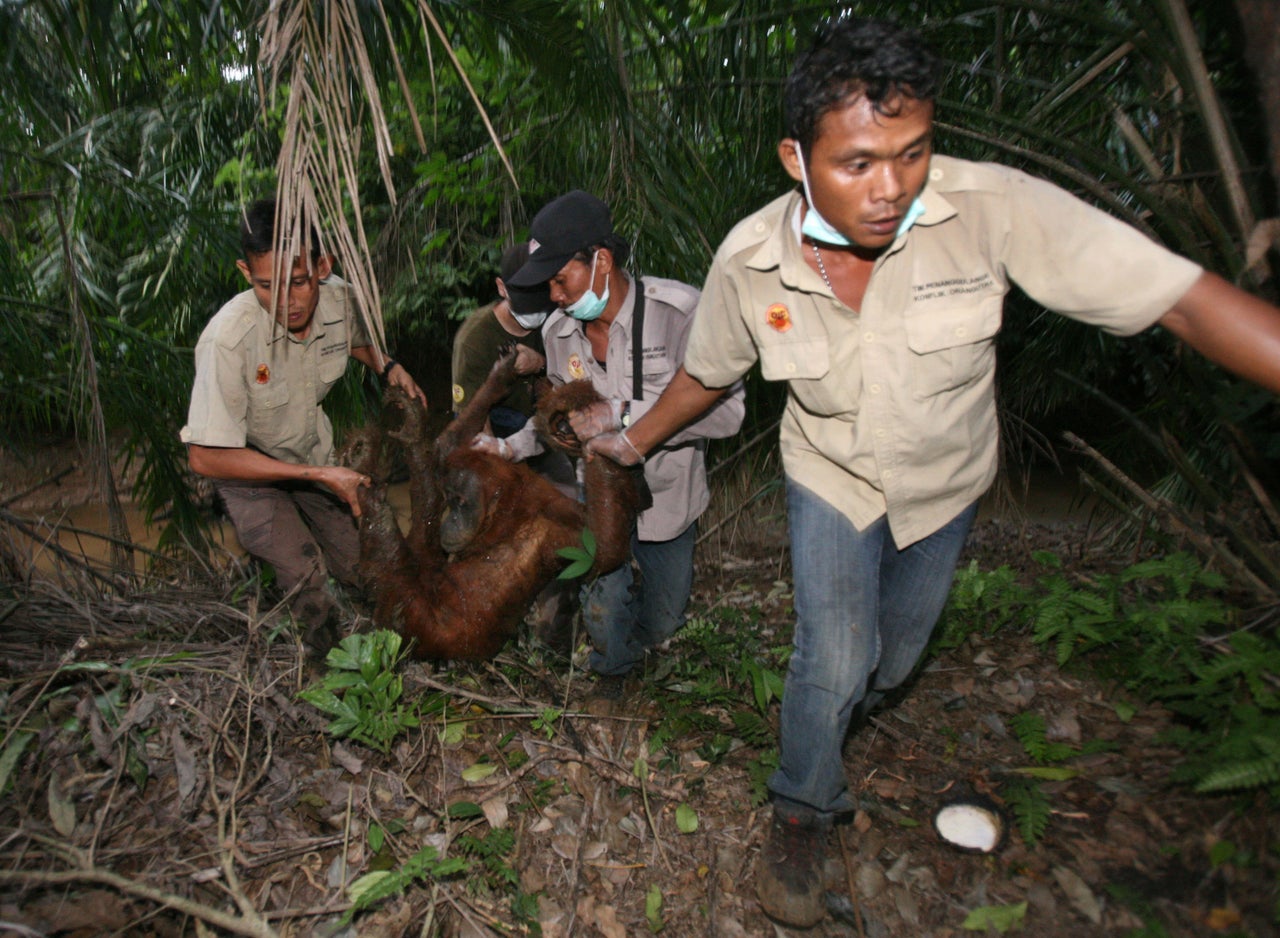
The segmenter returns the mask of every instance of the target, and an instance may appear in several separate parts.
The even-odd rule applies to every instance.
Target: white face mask
[[[531,330],[540,328],[548,317],[550,311],[544,311],[533,313],[517,313],[514,309],[510,309],[511,315],[520,326],[527,330]]]
[[[597,295],[594,290],[594,281],[599,250],[597,250],[593,258],[588,288],[578,300],[565,307],[565,311],[576,320],[587,322],[598,319],[606,308],[610,294],[608,278],[606,280],[603,295]]]
[[[804,156],[800,143],[796,141],[795,146],[802,177],[802,184],[807,204],[807,208],[801,228],[802,234],[814,241],[837,246],[852,246],[852,241],[833,227],[820,214],[816,208],[808,179]]]
[[[795,145],[802,175],[802,184],[808,208],[801,226],[801,232],[812,240],[836,246],[850,246],[852,242],[827,222],[816,209],[809,184],[805,163],[800,143],[796,141]],[[926,211],[918,195],[912,203],[903,217],[895,234],[895,238],[904,235]]]

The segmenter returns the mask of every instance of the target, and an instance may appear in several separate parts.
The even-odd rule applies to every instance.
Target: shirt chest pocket
[[[995,338],[1001,326],[1003,297],[998,295],[974,300],[963,307],[930,308],[908,315],[905,321],[908,346],[910,350],[912,394],[917,401],[969,384],[992,372],[995,365]]]
[[[674,375],[674,369],[667,354],[665,347],[646,347],[642,360],[642,377],[645,384],[660,387],[665,387]],[[634,373],[634,364],[630,348],[624,362],[623,373],[630,387]]]
[[[284,381],[273,381],[263,385],[254,384],[250,386],[246,423],[250,439],[260,439],[264,433],[269,434],[275,431],[280,425],[289,401],[289,387]]]
[[[829,346],[826,340],[809,340],[805,341],[762,345],[759,351],[762,376],[767,380],[788,382],[790,391],[806,411],[821,415],[832,415],[849,412],[856,409],[856,402],[848,395],[841,393],[841,383],[832,372]]]
[[[336,350],[323,352],[316,361],[316,374],[319,385],[316,396],[316,403],[321,402],[333,385],[343,378],[350,360],[345,347],[340,345]]]

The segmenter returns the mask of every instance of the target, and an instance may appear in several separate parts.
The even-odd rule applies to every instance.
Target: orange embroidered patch
[[[256,374],[256,380],[258,384],[267,384],[270,379],[270,371],[268,365],[264,363],[257,365]]]
[[[580,380],[586,377],[587,372],[581,357],[575,353],[570,355],[567,364],[569,374],[572,380]]]
[[[771,305],[766,311],[766,321],[768,325],[776,331],[781,333],[789,330],[793,324],[786,306],[780,303]]]

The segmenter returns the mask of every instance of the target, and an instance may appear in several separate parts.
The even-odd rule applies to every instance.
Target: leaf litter
[[[96,576],[9,577],[3,590],[0,684],[5,716],[3,748],[17,752],[0,807],[0,935],[520,935],[768,936],[802,934],[766,920],[755,901],[753,868],[768,808],[758,800],[778,707],[772,699],[763,713],[767,734],[741,736],[733,704],[696,686],[671,663],[697,652],[683,636],[648,661],[646,683],[632,682],[622,706],[600,710],[578,653],[566,661],[523,637],[490,664],[450,668],[404,665],[406,696],[434,700],[436,709],[385,752],[325,735],[325,716],[297,696],[320,677],[280,623],[281,611],[231,570],[203,579],[150,580],[109,591]],[[1014,931],[1040,936],[1270,934],[1277,903],[1276,820],[1264,798],[1196,795],[1169,780],[1179,753],[1161,740],[1171,717],[1082,672],[1064,672],[1023,633],[1004,631],[936,654],[892,707],[882,710],[846,742],[846,771],[859,808],[833,838],[826,868],[829,918],[804,934],[819,936],[946,936]],[[1070,760],[1075,774],[1036,779],[1047,813],[1043,832],[1033,844],[1016,829],[990,856],[957,851],[938,838],[930,818],[946,800],[973,793],[1014,812],[1009,796],[1031,763],[1012,726],[1028,710],[1042,717],[1048,742],[1104,741],[1108,748]],[[784,545],[776,525],[760,524],[755,544],[702,545],[692,617],[744,629],[728,612],[748,609],[767,646],[786,647],[791,618]],[[1031,549],[1052,549],[1079,565],[1107,563],[1080,526],[988,522],[977,525],[966,553],[985,566],[1026,567]],[[376,870],[396,871],[422,852],[467,858],[468,874],[418,879],[345,924],[352,883]],[[670,732],[670,714],[684,708],[702,716]]]

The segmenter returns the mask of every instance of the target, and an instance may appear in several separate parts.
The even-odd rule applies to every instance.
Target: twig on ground
[[[0,883],[14,883],[24,885],[51,885],[86,882],[109,886],[127,894],[151,901],[234,933],[252,938],[279,938],[278,933],[257,916],[247,918],[229,914],[194,901],[134,881],[106,870],[93,868],[57,872],[0,871]]]
[[[840,825],[837,829],[839,843],[841,848],[843,863],[845,870],[847,886],[855,920],[857,933],[860,938],[866,938],[864,929],[861,908],[854,876],[852,858],[848,846],[844,827]]]

